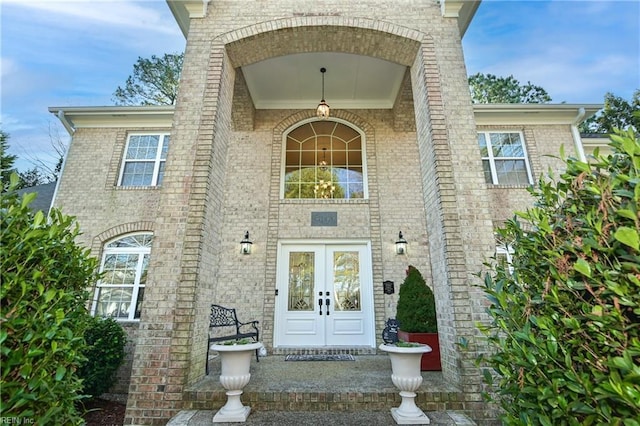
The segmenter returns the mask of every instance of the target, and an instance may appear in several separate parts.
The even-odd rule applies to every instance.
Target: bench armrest
[[[238,322],[238,327],[240,327],[248,325],[252,327],[257,330],[257,324],[259,324],[259,321],[255,320],[254,321],[244,322]]]

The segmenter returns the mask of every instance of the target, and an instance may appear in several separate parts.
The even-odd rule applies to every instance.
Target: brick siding
[[[494,250],[493,226],[530,202],[524,188],[487,187],[484,180],[459,33],[455,18],[442,18],[437,1],[307,1],[252,2],[231,0],[210,2],[207,17],[191,20],[180,91],[171,129],[171,139],[163,185],[155,189],[117,188],[116,184],[128,132],[165,129],[121,128],[79,129],[73,137],[55,205],[76,216],[84,233],[79,240],[100,257],[105,241],[130,232],[153,231],[154,239],[141,322],[126,325],[132,342],[118,389],[129,388],[126,424],[163,424],[185,406],[185,389],[202,378],[204,371],[208,306],[213,302],[236,307],[243,318],[259,320],[264,343],[272,351],[274,328],[277,246],[282,239],[360,239],[371,241],[376,329],[378,337],[386,319],[395,315],[397,291],[409,263],[419,268],[436,293],[444,379],[465,390],[459,405],[480,423],[496,415],[481,400],[481,377],[472,360],[481,349],[476,322],[485,320],[483,297],[474,276]],[[393,110],[332,110],[332,117],[349,123],[361,131],[366,149],[369,197],[363,200],[280,200],[282,141],[287,129],[315,116],[311,110],[255,110],[239,67],[278,55],[324,51],[344,52],[372,56],[405,65],[409,68]],[[541,155],[556,152],[560,141],[571,144],[569,126],[522,126],[535,177],[560,163]],[[337,227],[310,227],[310,212],[330,210],[338,213]],[[406,257],[394,254],[394,242],[400,229],[410,243]],[[248,229],[254,244],[251,256],[240,255],[239,242]],[[383,280],[396,281],[396,295],[384,295],[381,289]],[[456,344],[463,338],[474,342],[471,350],[462,352]]]

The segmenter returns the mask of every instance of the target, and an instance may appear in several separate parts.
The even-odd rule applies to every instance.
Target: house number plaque
[[[311,212],[311,226],[337,226],[337,212]]]

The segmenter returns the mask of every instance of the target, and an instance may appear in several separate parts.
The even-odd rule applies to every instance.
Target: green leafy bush
[[[640,219],[638,202],[640,198],[640,142],[632,130],[612,135],[610,144],[616,153],[605,158],[597,153],[590,164],[571,159],[566,161],[566,171],[558,180],[540,181],[537,187],[530,190],[536,201],[534,207],[521,213],[499,230],[500,238],[510,243],[513,250],[512,266],[498,263],[484,277],[484,287],[489,299],[490,325],[481,327],[495,352],[480,360],[494,370],[485,370],[485,380],[496,389],[490,397],[502,404],[505,424],[532,425],[617,425],[636,426],[640,424]]]
[[[2,272],[2,284],[0,288],[0,334],[1,376],[0,389],[2,404],[0,408],[3,418],[18,418],[44,425],[59,424],[79,424],[83,421],[73,404],[80,398],[82,385],[75,372],[83,358],[84,334],[88,316],[86,308],[87,294],[85,290],[95,278],[96,260],[89,257],[89,252],[75,244],[75,239],[80,234],[73,218],[63,215],[57,210],[52,210],[48,220],[42,212],[33,213],[28,207],[36,194],[25,194],[21,200],[13,191],[19,178],[13,174],[10,185],[0,199],[0,268]]]
[[[85,333],[85,341],[87,346],[84,352],[86,360],[78,370],[78,375],[83,381],[83,392],[92,397],[96,397],[108,391],[115,381],[115,373],[124,360],[127,337],[126,333],[120,324],[112,318],[91,317],[88,327]]]
[[[433,292],[427,285],[419,270],[412,266],[409,266],[406,277],[399,290],[399,297],[397,307],[396,318],[399,322],[401,331],[413,333],[433,333],[437,332],[437,326],[435,300]]]

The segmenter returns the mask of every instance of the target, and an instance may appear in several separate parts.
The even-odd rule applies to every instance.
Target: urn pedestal
[[[213,416],[213,423],[230,422],[245,422],[250,413],[251,407],[242,405],[240,397],[243,392],[243,388],[249,383],[251,375],[250,370],[251,361],[256,349],[262,347],[262,343],[257,342],[256,343],[229,345],[216,344],[211,345],[210,349],[219,353],[221,360],[221,369],[220,382],[226,390],[227,400],[226,404]]]
[[[430,424],[430,420],[426,415],[415,403],[416,391],[420,386],[423,380],[420,366],[422,355],[431,351],[431,347],[427,345],[423,345],[407,347],[396,346],[392,344],[381,344],[378,349],[389,353],[392,366],[392,382],[399,389],[402,400],[400,407],[391,409],[391,414],[397,424]]]

